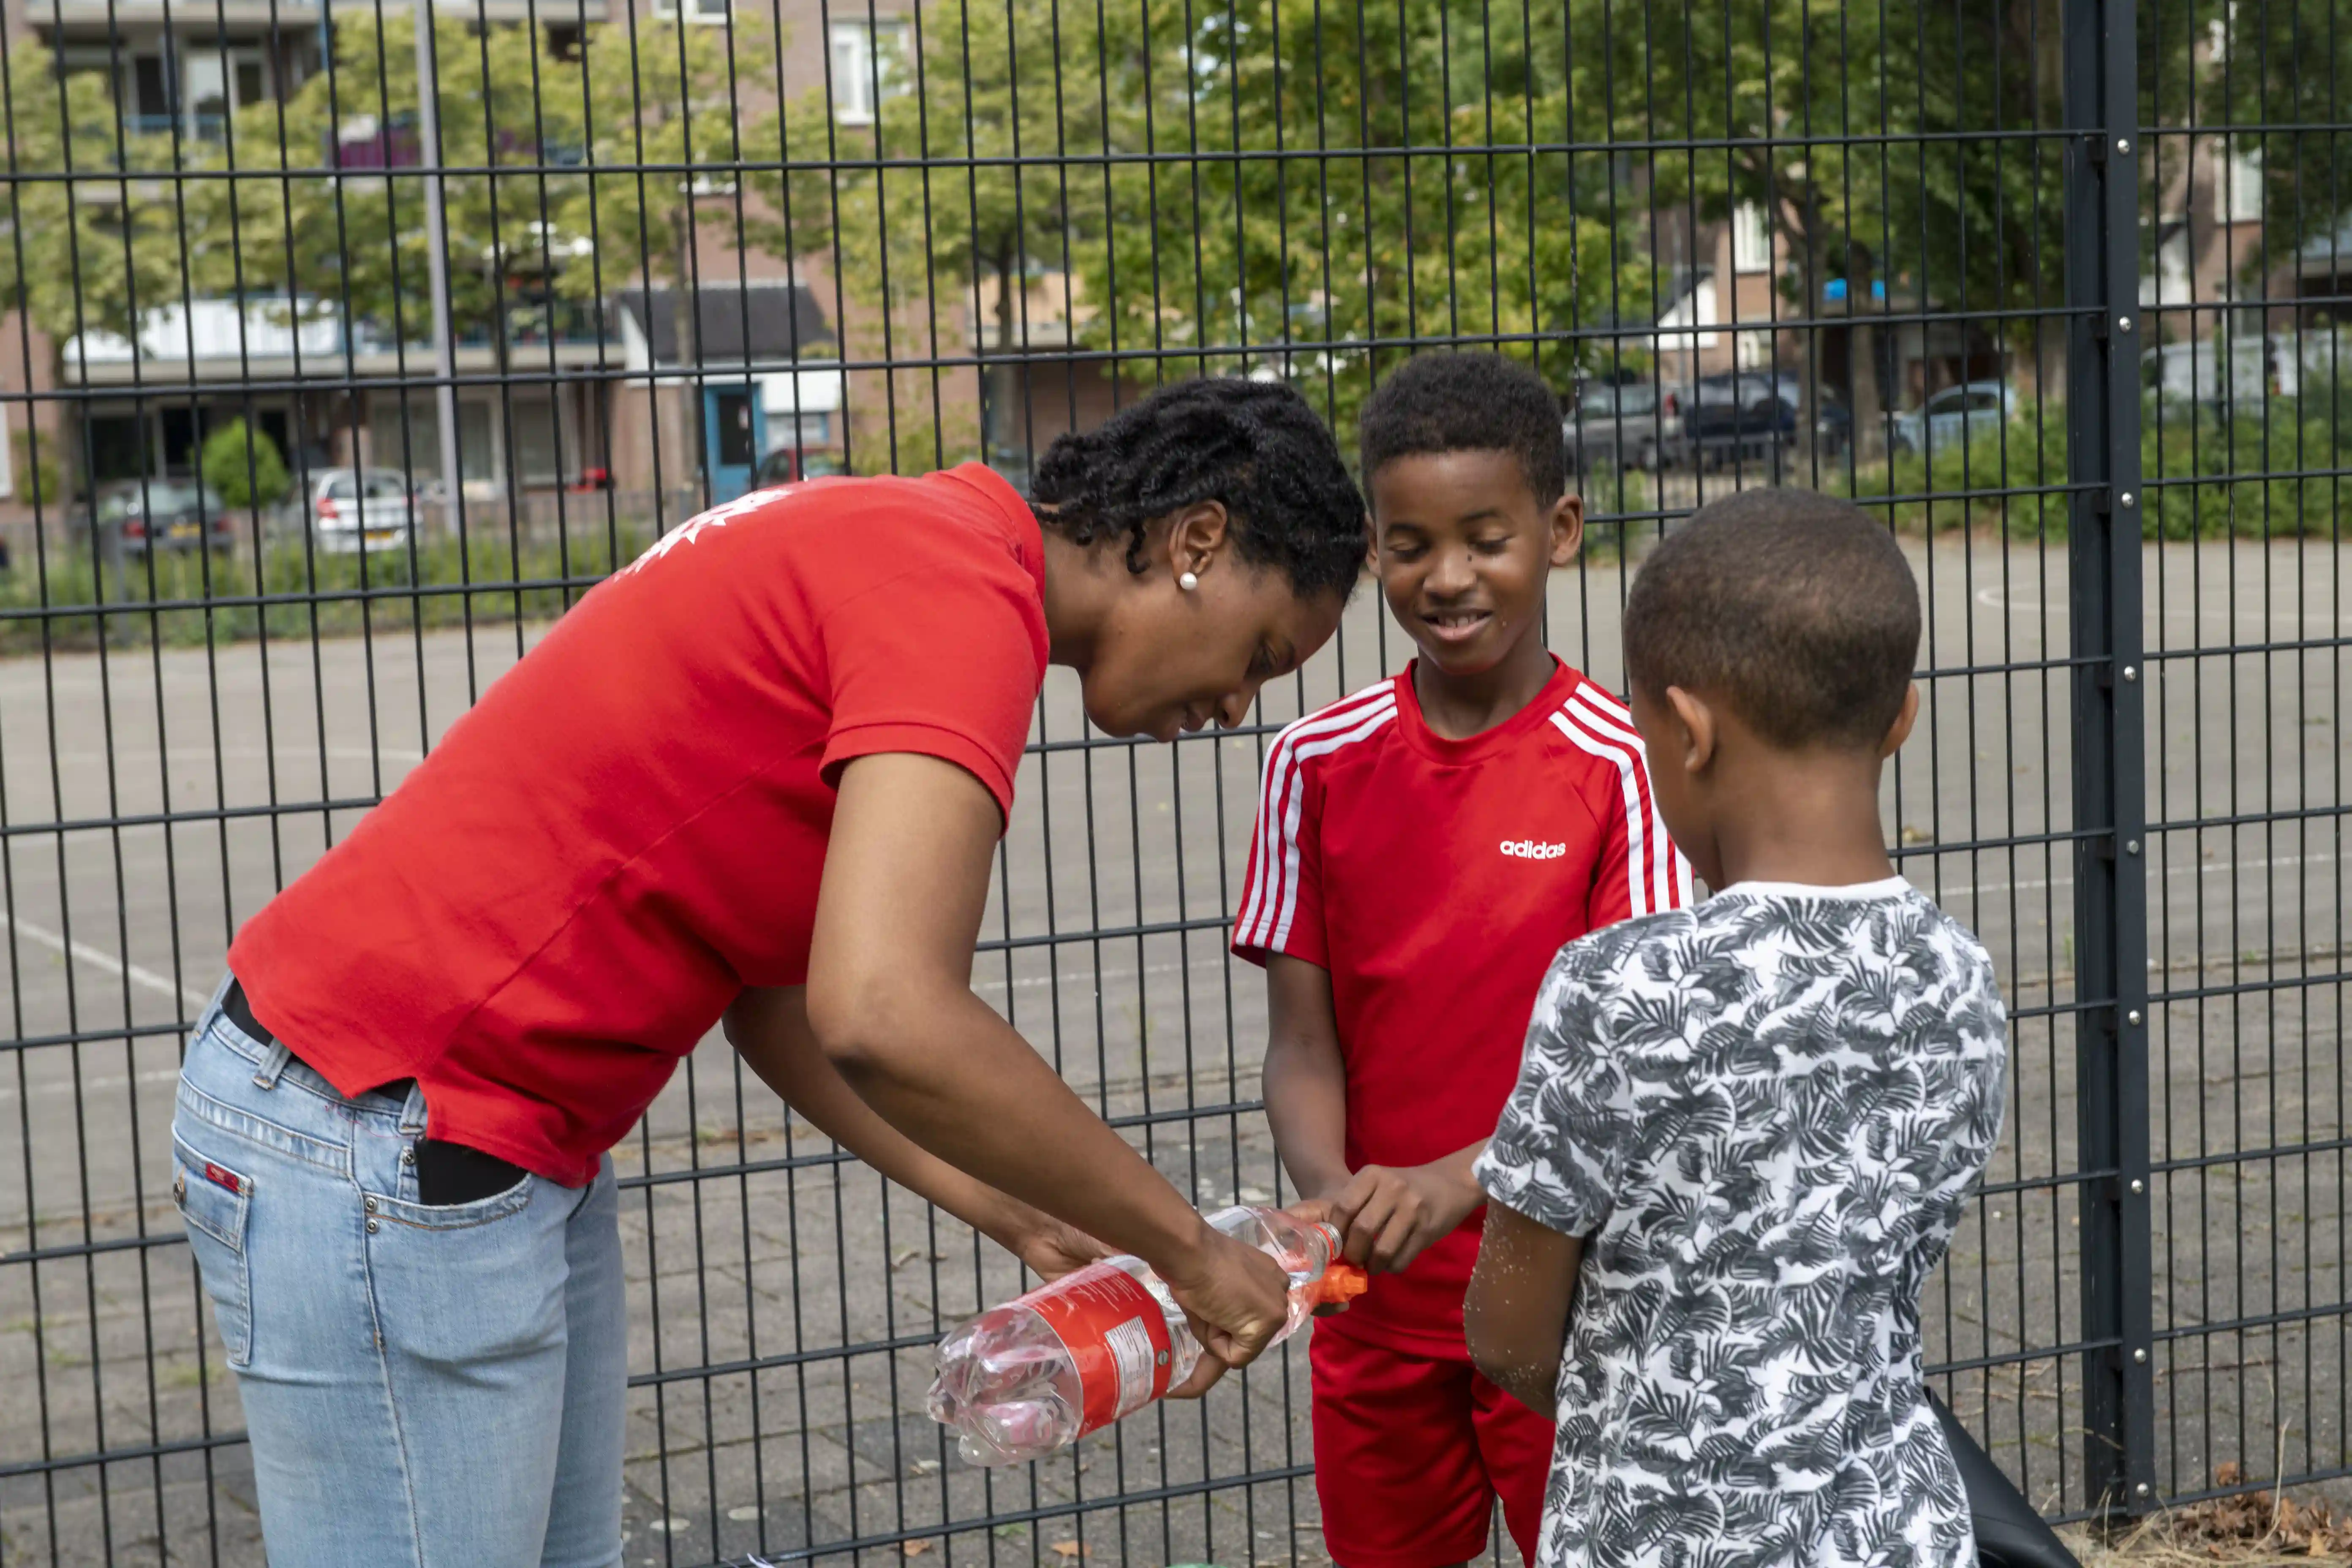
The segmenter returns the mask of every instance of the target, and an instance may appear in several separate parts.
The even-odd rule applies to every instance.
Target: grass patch
[[[278,539],[225,552],[166,552],[114,563],[93,558],[86,543],[52,546],[42,561],[23,551],[0,583],[0,654],[143,646],[194,647],[256,638],[329,637],[553,618],[591,585],[635,556],[651,538],[650,528],[625,526],[614,532],[583,530],[566,538],[513,540],[500,533],[437,538],[363,556],[317,554],[298,539]]]
[[[2302,1501],[2283,1492],[2256,1489],[2154,1513],[2131,1529],[2105,1537],[2085,1528],[2064,1531],[2066,1542],[2086,1568],[2203,1568],[2218,1563],[2234,1568],[2297,1568],[2314,1562],[2352,1560],[2352,1519],[2325,1500]],[[2241,1466],[2225,1462],[2215,1473],[2216,1487],[2244,1485]]]

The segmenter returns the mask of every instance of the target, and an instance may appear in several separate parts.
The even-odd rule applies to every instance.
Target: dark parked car
[[[838,458],[824,453],[811,453],[787,446],[770,453],[759,465],[751,488],[755,490],[767,489],[811,479],[840,474],[845,470]]]
[[[1843,402],[1824,390],[1820,395],[1813,422],[1815,449],[1824,459],[1841,457],[1850,448],[1853,437],[1851,414]]]
[[[1645,384],[1599,384],[1587,390],[1572,406],[1563,427],[1571,460],[1580,476],[1610,468],[1656,470],[1678,450],[1684,436],[1678,393]]]
[[[240,537],[236,520],[218,493],[193,479],[158,479],[141,481],[117,481],[100,486],[93,494],[93,514],[101,539],[110,543],[116,542],[126,554],[143,555],[150,550],[180,551],[205,548],[226,550],[234,548]]]
[[[1759,374],[1735,373],[1706,377],[1696,384],[1683,414],[1685,445],[1695,465],[1726,466],[1735,461],[1768,459],[1776,449],[1784,452],[1793,446],[1797,426],[1796,401],[1777,377]]]

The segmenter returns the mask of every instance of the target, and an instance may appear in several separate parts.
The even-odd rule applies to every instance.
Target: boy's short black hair
[[[1791,749],[1823,743],[1874,749],[1886,737],[1904,703],[1921,638],[1921,607],[1914,572],[1887,529],[1848,502],[1796,488],[1746,490],[1704,507],[1654,550],[1634,578],[1622,616],[1627,674],[1647,698],[1671,686],[1723,700],[1769,743]]]
[[[1463,451],[1504,451],[1516,456],[1538,504],[1549,508],[1567,491],[1568,473],[1560,405],[1551,388],[1532,370],[1503,356],[1484,353],[1432,353],[1411,358],[1374,391],[1360,413],[1360,470],[1368,491],[1380,468],[1401,457]]]
[[[1245,563],[1280,568],[1299,598],[1351,595],[1369,552],[1364,504],[1331,434],[1303,396],[1289,386],[1239,378],[1202,378],[1165,385],[1093,430],[1057,437],[1033,473],[1029,497],[1043,523],[1084,546],[1124,536],[1129,571],[1146,572],[1145,542],[1154,521],[1187,506],[1215,499],[1227,508],[1236,550]]]

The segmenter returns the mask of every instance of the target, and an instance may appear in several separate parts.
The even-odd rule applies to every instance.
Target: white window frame
[[[2241,149],[2225,143],[2218,169],[2214,195],[2216,222],[2226,224],[2258,222],[2262,217],[2263,178],[2260,148]]]
[[[1764,206],[1754,202],[1740,202],[1734,207],[1730,226],[1733,270],[1737,273],[1768,272],[1772,268],[1772,237]]]
[[[905,20],[896,17],[834,19],[829,27],[828,59],[832,73],[831,88],[836,122],[846,126],[868,126],[875,123],[880,102],[906,90],[896,67],[904,61],[908,30]]]
[[[655,0],[654,15],[657,20],[681,20],[698,25],[726,26],[731,21],[730,0]]]

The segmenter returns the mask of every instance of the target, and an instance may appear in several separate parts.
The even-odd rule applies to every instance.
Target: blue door
[[[749,491],[764,442],[764,416],[755,384],[709,385],[704,390],[706,458],[711,500],[714,504],[734,500]]]

